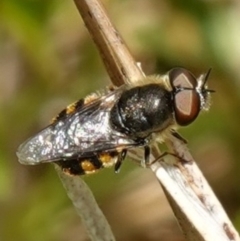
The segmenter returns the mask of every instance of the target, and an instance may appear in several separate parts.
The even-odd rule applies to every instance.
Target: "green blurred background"
[[[48,124],[50,119],[68,104],[98,89],[104,88],[110,82],[99,56],[75,6],[73,1],[39,0],[2,0],[0,4],[0,109],[0,240],[37,241],[59,241],[88,240],[84,228],[65,192],[52,165],[48,164],[36,166],[23,166],[18,163],[15,153],[19,144]],[[208,85],[217,92],[213,95],[211,111],[203,114],[188,128],[181,129],[180,133],[189,141],[189,148],[237,228],[240,229],[240,164],[238,156],[240,155],[240,112],[240,4],[238,0],[214,0],[210,1],[170,0],[163,1],[155,0],[105,0],[104,3],[113,21],[127,43],[137,61],[141,62],[143,70],[148,74],[163,73],[176,66],[185,67],[197,75],[207,71],[209,67],[213,68]],[[90,186],[108,219],[118,240],[130,241],[135,240],[184,240],[178,228],[160,187],[151,171],[143,169],[129,161],[124,163],[119,175],[114,174],[113,169],[104,170],[97,174],[84,178]]]

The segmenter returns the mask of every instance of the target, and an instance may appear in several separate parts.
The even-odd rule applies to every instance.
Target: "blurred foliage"
[[[14,153],[21,142],[48,124],[50,119],[66,105],[97,89],[105,88],[109,81],[98,54],[72,1],[36,0],[2,0],[0,6],[0,106],[1,110],[0,125],[0,240],[48,241],[53,240],[86,240],[86,234],[51,165],[20,166]],[[152,0],[119,0],[109,1],[105,0],[104,3],[113,21],[128,44],[137,61],[142,62],[142,67],[147,74],[163,73],[175,66],[183,66],[197,75],[207,71],[209,67],[213,68],[209,83],[210,87],[217,91],[213,96],[211,111],[200,116],[194,124],[180,131],[189,141],[189,147],[237,228],[240,229],[240,187],[239,183],[240,164],[239,160],[240,152],[240,120],[238,112],[240,108],[240,38],[239,17],[240,5],[238,0],[193,1],[187,0],[170,0],[166,1]],[[159,187],[151,172],[142,169],[130,162],[126,162],[119,175],[115,175],[112,169],[102,171],[96,175],[85,177],[104,210],[119,240],[183,240],[166,201],[162,195]]]

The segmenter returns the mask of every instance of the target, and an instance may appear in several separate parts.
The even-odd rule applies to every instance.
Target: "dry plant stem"
[[[97,47],[105,65],[107,71],[114,85],[119,86],[126,82],[141,78],[143,74],[136,64],[122,38],[109,19],[105,10],[100,1],[92,0],[75,0],[75,3],[78,9],[91,36]],[[127,66],[131,66],[130,68]]]
[[[174,160],[175,165],[171,165],[164,162],[160,162],[154,163],[151,167],[163,188],[179,223],[187,240],[207,241],[218,240],[239,240],[239,236],[204,178],[195,163],[185,145],[175,138],[170,138],[167,143],[170,150],[184,157],[185,160],[191,160],[187,163],[182,163]],[[111,23],[102,6],[97,0],[75,0],[75,3],[99,51],[112,81],[116,85],[120,85],[124,83],[128,83],[144,76],[144,74],[133,59],[126,46],[118,33]],[[83,211],[78,207],[85,208],[77,202],[82,201],[71,197],[79,196],[82,191],[78,189],[81,179],[77,178],[72,182],[65,178],[63,173],[60,176],[69,195],[72,199],[79,213]],[[159,157],[159,150],[154,147],[152,159]],[[97,214],[91,213],[92,216],[99,218]],[[97,240],[113,240],[109,238],[107,239],[94,239]],[[90,194],[84,193],[86,199]],[[86,223],[92,223],[87,220]]]
[[[59,166],[55,165],[55,168],[66,190],[68,195],[72,202],[75,207],[78,214],[81,218],[88,232],[90,239],[94,241],[114,241],[115,239],[113,235],[110,227],[105,217],[100,209],[97,204],[89,188],[83,180],[79,177],[75,177],[67,175],[60,170]]]
[[[191,222],[195,224],[196,233],[200,231],[200,235],[205,239],[202,240],[240,240],[239,235],[235,229],[223,208],[221,204],[216,197],[206,180],[197,166],[193,158],[187,148],[185,144],[178,140],[173,138],[166,141],[166,143],[169,149],[174,151],[177,155],[182,157],[190,162],[185,163],[178,162],[177,165],[178,171],[176,168],[174,172],[170,171],[171,167],[166,167],[165,169],[178,186],[182,193],[187,197],[187,201],[177,198],[179,207],[182,205],[181,210],[185,210],[186,216],[191,217]],[[182,220],[179,220],[180,225],[185,225]],[[191,206],[186,206],[185,203],[191,204]],[[179,170],[181,175],[177,175]],[[186,237],[190,233],[185,233]],[[188,240],[193,240],[191,236]]]

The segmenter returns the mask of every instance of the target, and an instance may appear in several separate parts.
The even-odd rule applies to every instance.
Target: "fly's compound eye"
[[[173,90],[173,96],[174,108],[175,118],[178,125],[184,126],[189,124],[195,120],[199,113],[201,108],[201,103],[200,96],[196,89],[198,84],[197,80],[192,74],[192,73],[185,69],[181,68],[173,68],[169,73],[169,79],[171,86]]]

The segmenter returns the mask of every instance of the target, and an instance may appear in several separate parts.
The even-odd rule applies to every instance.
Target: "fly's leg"
[[[114,167],[115,173],[119,173],[121,165],[122,165],[122,163],[126,156],[127,152],[127,150],[125,149],[121,151],[118,155],[118,157]]]
[[[169,152],[165,151],[167,152],[164,152],[158,157],[154,160],[149,162],[148,167],[155,163],[159,161],[163,158],[168,155],[170,155],[176,158],[182,162],[184,162],[188,163],[189,161],[186,160],[178,155],[174,153]]]
[[[147,145],[145,146],[144,147],[144,157],[141,162],[141,166],[144,167],[148,167],[150,164],[150,157],[151,151],[149,146]]]
[[[187,144],[187,140],[184,138],[177,132],[173,130],[172,129],[171,133],[174,137],[181,141],[185,144]]]

